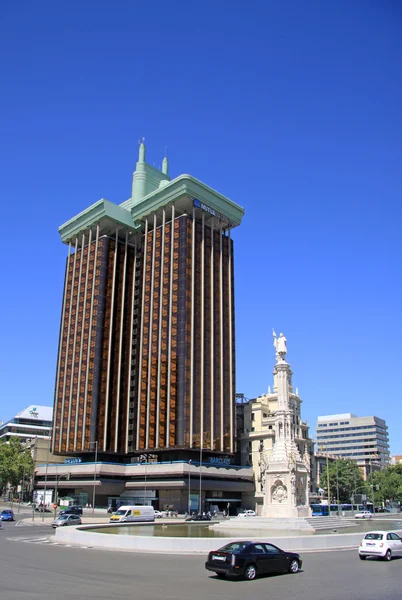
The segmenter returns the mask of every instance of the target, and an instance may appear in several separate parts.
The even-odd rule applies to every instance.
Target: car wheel
[[[388,549],[384,557],[384,560],[389,561],[391,561],[392,557],[392,554],[390,549]]]
[[[365,560],[366,558],[367,557],[360,554],[359,555],[360,560]]]
[[[254,564],[249,564],[246,568],[244,574],[244,578],[247,580],[253,580],[255,579],[257,574],[256,567]]]
[[[293,559],[290,564],[289,567],[289,572],[292,573],[297,573],[299,570],[299,563],[297,559]]]

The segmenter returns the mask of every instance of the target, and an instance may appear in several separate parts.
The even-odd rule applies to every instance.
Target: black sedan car
[[[211,517],[205,514],[204,515],[198,514],[191,516],[186,518],[185,521],[188,522],[211,521]]]
[[[207,570],[215,572],[219,578],[230,576],[242,577],[248,580],[253,580],[257,575],[262,574],[284,572],[294,573],[298,572],[302,565],[302,561],[300,555],[295,553],[284,551],[272,544],[264,542],[239,541],[229,543],[218,550],[210,552],[205,566]]]

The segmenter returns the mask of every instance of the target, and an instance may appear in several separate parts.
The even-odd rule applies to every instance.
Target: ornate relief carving
[[[277,480],[271,490],[272,494],[272,500],[275,502],[280,503],[286,500],[287,500],[288,496],[287,489],[285,485],[284,486],[281,480]]]

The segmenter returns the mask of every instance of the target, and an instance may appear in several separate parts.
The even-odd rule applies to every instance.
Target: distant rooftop
[[[357,418],[357,415],[350,413],[344,413],[342,414],[338,414],[323,416],[318,416],[317,420],[318,422],[323,421],[332,420],[336,420],[352,418]]]

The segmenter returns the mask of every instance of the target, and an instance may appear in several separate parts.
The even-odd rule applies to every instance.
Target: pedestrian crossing
[[[54,537],[34,537],[17,536],[13,537],[7,537],[7,541],[23,543],[44,545],[51,546],[58,546],[66,548],[71,548],[90,549],[92,546],[85,546],[69,544],[60,543],[54,540]]]

